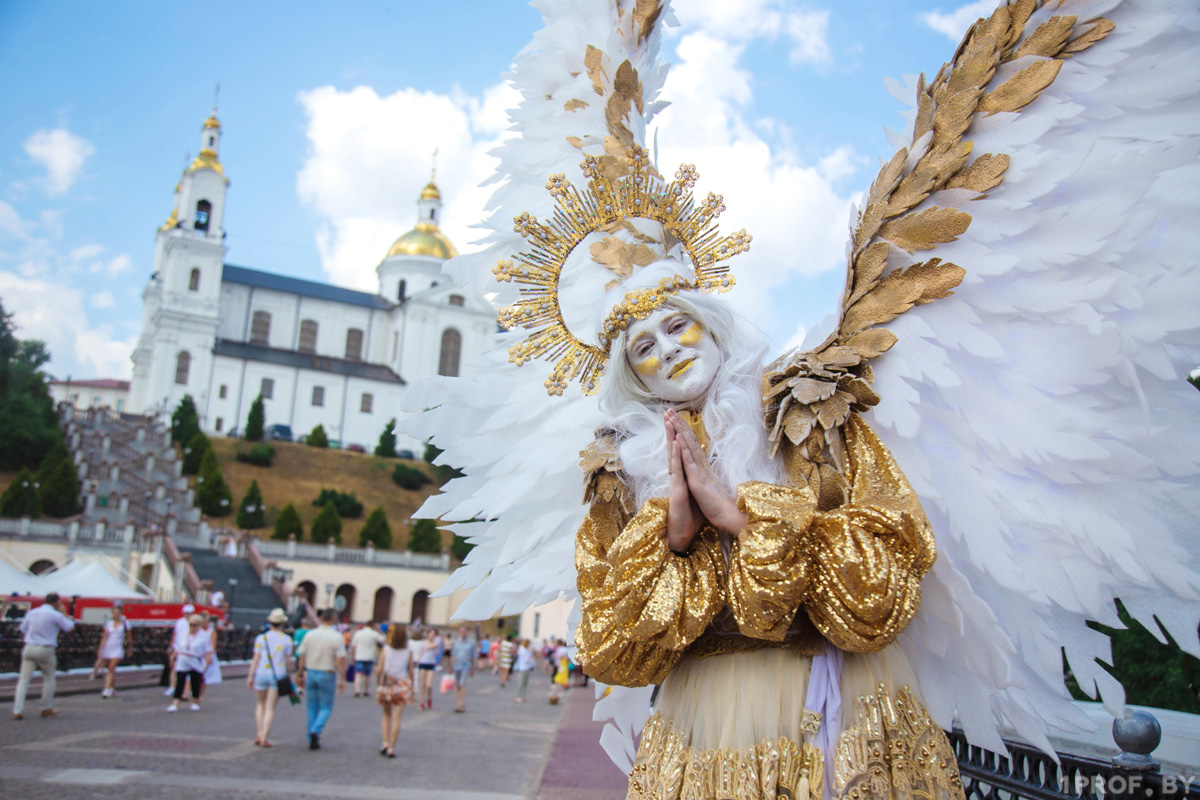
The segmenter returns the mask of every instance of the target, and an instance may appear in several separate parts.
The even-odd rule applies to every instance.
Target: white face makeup
[[[627,331],[626,356],[635,373],[648,391],[657,398],[671,403],[687,403],[702,397],[707,391],[723,361],[721,352],[711,334],[698,322],[676,309],[662,307],[644,319],[631,324]]]

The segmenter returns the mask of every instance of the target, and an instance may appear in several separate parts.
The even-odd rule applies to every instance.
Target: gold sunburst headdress
[[[557,203],[550,221],[544,224],[526,212],[514,218],[514,228],[532,247],[509,260],[501,260],[492,271],[498,281],[522,283],[520,300],[499,310],[498,322],[508,330],[520,326],[534,333],[509,349],[509,360],[519,366],[536,357],[555,362],[545,386],[551,395],[562,395],[568,383],[578,380],[585,395],[596,393],[613,339],[633,322],[644,318],[680,291],[726,292],[735,282],[726,260],[749,249],[752,237],[743,230],[721,237],[715,220],[725,208],[722,196],[709,193],[702,204],[696,204],[691,191],[699,175],[693,165],[682,165],[671,182],[666,184],[650,164],[646,151],[636,144],[628,148],[625,175],[613,175],[612,158],[587,155],[580,167],[589,184],[582,193],[561,174],[552,175],[545,186]],[[568,329],[559,301],[560,277],[570,253],[592,233],[611,233],[636,220],[649,220],[661,226],[664,240],[677,240],[691,263],[692,275],[663,278],[656,286],[627,292],[604,320],[594,345],[582,340]],[[620,266],[605,264],[618,275],[618,285],[633,274],[634,265],[649,262],[635,259]],[[592,246],[593,256],[606,249],[603,244]]]

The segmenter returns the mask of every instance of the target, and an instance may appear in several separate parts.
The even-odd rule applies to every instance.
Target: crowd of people
[[[254,744],[265,749],[274,746],[270,738],[279,701],[286,696],[292,704],[306,703],[309,749],[321,749],[321,736],[332,713],[336,696],[352,685],[354,698],[374,698],[381,708],[381,756],[394,758],[405,707],[416,704],[421,712],[432,710],[437,694],[455,695],[454,713],[466,713],[468,686],[479,675],[494,675],[503,690],[512,678],[516,685],[514,702],[527,703],[534,675],[540,669],[549,684],[548,701],[556,704],[567,686],[587,680],[570,659],[565,641],[547,638],[538,648],[528,639],[474,632],[465,626],[449,632],[415,621],[411,627],[398,623],[369,623],[353,625],[338,621],[335,610],[327,609],[293,629],[282,607],[270,613],[255,641],[245,685],[256,694]],[[164,694],[172,699],[165,711],[176,714],[185,702],[192,713],[200,711],[207,687],[223,682],[217,652],[218,621],[187,603],[174,627],[163,676]],[[31,675],[39,669],[43,675],[42,717],[59,714],[54,705],[57,636],[75,627],[62,599],[51,593],[44,604],[28,614],[21,624],[25,645],[13,712],[14,719],[22,720]],[[133,631],[118,601],[103,626],[92,676],[105,676],[101,697],[107,700],[115,695],[117,668],[131,653]]]

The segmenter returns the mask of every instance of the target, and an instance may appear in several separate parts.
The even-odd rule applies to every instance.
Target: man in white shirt
[[[174,630],[172,640],[168,650],[169,685],[163,692],[164,696],[173,696],[175,692],[176,676],[176,663],[177,655],[182,646],[187,640],[189,629],[188,617],[195,612],[195,607],[189,603],[182,607],[182,615],[174,624]]]
[[[320,749],[320,736],[333,708],[336,687],[337,693],[345,689],[345,666],[346,650],[342,635],[333,628],[335,613],[331,608],[320,611],[320,627],[305,635],[298,651],[298,661],[297,684],[307,695],[309,745],[312,750]]]
[[[56,592],[46,594],[43,604],[26,615],[20,626],[24,639],[20,676],[14,702],[13,715],[14,720],[22,720],[27,693],[34,669],[40,670],[43,678],[42,705],[41,717],[50,717],[60,713],[53,707],[56,682],[56,649],[58,633],[72,630],[75,622],[61,613],[65,605]]]
[[[350,649],[353,655],[355,667],[354,687],[355,691],[354,697],[367,696],[369,691],[370,677],[375,665],[379,648],[385,643],[385,637],[378,630],[377,623],[371,622],[355,631],[350,640]]]

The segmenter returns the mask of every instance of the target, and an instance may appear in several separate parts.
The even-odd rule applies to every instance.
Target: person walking
[[[288,619],[282,608],[276,608],[266,617],[270,627],[268,631],[256,637],[246,685],[255,691],[257,700],[255,712],[256,728],[255,744],[262,747],[271,747],[272,743],[268,739],[273,723],[276,707],[280,697],[279,681],[286,679],[290,681],[292,676],[291,659],[293,651],[292,639],[281,630]]]
[[[332,712],[336,691],[340,693],[345,689],[346,650],[342,635],[333,626],[335,615],[334,609],[323,609],[320,614],[320,626],[305,635],[298,651],[299,658],[297,678],[298,685],[307,693],[307,728],[309,736],[309,746],[311,750],[320,749],[320,736]]]
[[[513,634],[508,634],[501,643],[497,659],[500,671],[500,687],[504,688],[509,677],[513,664],[516,648],[513,638]]]
[[[349,647],[354,659],[355,672],[354,677],[354,697],[365,697],[369,694],[370,686],[370,678],[375,666],[379,650],[385,643],[385,637],[379,632],[377,623],[373,621],[358,629],[352,636]]]
[[[177,654],[181,644],[186,638],[188,634],[188,617],[195,612],[195,607],[189,603],[183,605],[181,617],[175,621],[172,640],[167,652],[167,663],[169,675],[169,683],[163,694],[168,697],[174,695],[176,682],[176,664]]]
[[[457,700],[456,714],[465,712],[465,700],[468,678],[473,678],[475,673],[475,660],[478,648],[475,638],[469,635],[467,626],[461,626],[452,648],[452,664]]]
[[[531,675],[535,666],[533,653],[530,647],[530,641],[526,639],[518,643],[514,668],[517,676],[517,689],[516,702],[523,703],[527,702],[526,696]]]
[[[482,672],[487,668],[488,662],[488,658],[490,647],[490,636],[485,633],[480,640],[478,658],[477,669]]]
[[[100,696],[104,699],[112,697],[115,692],[115,671],[122,658],[131,656],[132,644],[131,627],[123,612],[123,604],[119,601],[113,605],[111,618],[105,623],[98,649],[93,675],[105,668],[105,685]]]
[[[418,665],[420,706],[421,710],[428,710],[432,708],[433,689],[435,673],[441,664],[443,643],[435,628],[429,628],[426,632],[424,646],[419,658]]]
[[[413,659],[405,627],[399,623],[390,626],[376,678],[377,690],[377,699],[382,708],[382,719],[381,723],[382,739],[380,753],[390,758],[395,758],[395,746],[399,735],[404,707],[413,700]]]
[[[201,691],[202,698],[208,686],[218,684],[223,681],[218,656],[218,632],[216,628],[216,622],[208,612],[202,612],[200,616],[202,620],[201,629],[209,635],[213,657],[205,669]]]
[[[190,681],[192,702],[189,707],[191,711],[198,712],[202,701],[204,673],[213,659],[212,641],[210,633],[202,629],[202,617],[198,614],[192,614],[188,619],[188,632],[182,642],[177,642],[178,647],[175,664],[176,674],[174,697],[172,702],[165,710],[170,713],[177,713],[179,701],[183,699],[186,681]]]
[[[27,694],[33,671],[40,670],[43,680],[41,717],[56,716],[59,712],[54,706],[57,661],[56,656],[57,638],[59,633],[72,631],[75,622],[63,613],[65,605],[56,592],[50,592],[45,596],[43,604],[27,613],[19,627],[24,643],[22,654],[20,675],[13,706],[13,720],[23,720]]]

